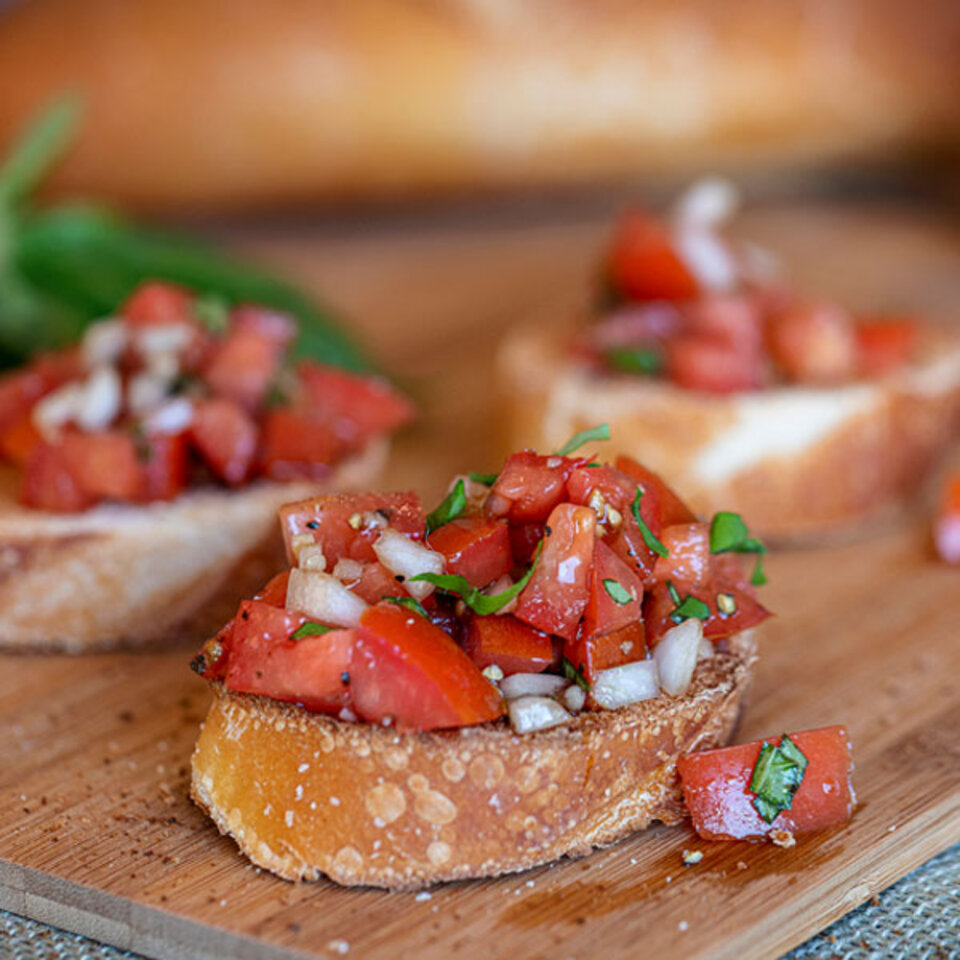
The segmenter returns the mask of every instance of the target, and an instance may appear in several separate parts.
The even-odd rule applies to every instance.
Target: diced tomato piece
[[[175,498],[187,487],[187,438],[185,433],[170,434],[152,433],[143,438],[141,457],[144,482],[142,494],[145,501],[169,500]]]
[[[631,516],[622,523],[620,527],[605,537],[604,541],[623,562],[636,572],[642,583],[652,582],[657,555],[646,542],[638,526]]]
[[[842,309],[832,304],[794,304],[771,317],[768,324],[767,337],[770,353],[784,375],[794,381],[805,383],[834,383],[846,381],[856,374],[858,360],[857,343],[852,317]]]
[[[594,552],[596,516],[591,508],[565,503],[554,508],[547,521],[548,530],[540,557],[531,579],[519,596],[515,617],[538,629],[568,639],[574,638],[589,595],[589,581]]]
[[[295,557],[291,546],[294,536],[311,534],[316,542],[321,544],[329,568],[341,557],[370,562],[378,560],[372,546],[380,534],[381,527],[374,525],[366,525],[362,522],[364,515],[377,513],[394,529],[415,539],[421,539],[424,531],[425,517],[419,497],[413,492],[393,492],[389,493],[339,494],[316,497],[284,505],[278,510],[289,562],[294,563]]]
[[[589,589],[589,597],[584,612],[581,634],[587,639],[618,630],[633,622],[642,620],[643,583],[637,574],[603,540],[597,540],[594,546],[594,556]]]
[[[37,356],[26,368],[0,375],[0,433],[5,431],[31,411],[35,403],[48,393],[80,374],[78,350],[56,352]]]
[[[856,800],[851,778],[852,761],[847,731],[840,725],[788,735],[808,761],[801,784],[793,797],[790,809],[781,811],[770,824],[760,817],[753,803],[755,796],[749,788],[763,741],[710,750],[679,757],[678,768],[685,801],[697,833],[706,840],[717,840],[762,837],[776,829],[798,833],[821,829],[846,822],[852,815]],[[782,738],[776,737],[767,742],[779,747]]]
[[[504,706],[500,693],[482,674],[462,649],[441,629],[419,615],[393,604],[383,603],[369,608],[362,614],[351,669],[351,691],[354,711],[364,720],[375,723],[392,722],[401,730],[425,730],[473,725],[493,720],[502,715]]]
[[[27,461],[35,448],[44,441],[33,421],[32,412],[28,411],[5,427],[0,434],[0,457],[16,465],[23,466]]]
[[[668,557],[658,557],[653,574],[654,578],[659,581],[673,580],[694,583],[701,583],[707,580],[711,571],[710,536],[708,523],[698,523],[677,524],[665,527],[659,538],[668,551]]]
[[[231,400],[216,397],[196,402],[193,420],[189,428],[189,438],[197,452],[218,478],[231,485],[242,484],[250,475],[257,449],[258,431],[256,424],[242,407]]]
[[[699,285],[676,249],[668,228],[646,214],[638,212],[624,217],[616,229],[611,249],[608,255],[608,275],[615,288],[629,300],[651,300],[683,301],[693,299],[699,292]]]
[[[960,474],[956,474],[948,478],[942,494],[940,507],[934,523],[934,540],[938,555],[945,563],[960,564]]]
[[[553,642],[550,636],[521,622],[511,615],[494,615],[490,616],[472,616],[464,636],[464,649],[479,669],[494,665],[498,666],[505,676],[520,673],[539,673],[551,666],[554,658]]]
[[[680,581],[671,581],[681,598],[691,595],[704,602],[709,609],[709,616],[703,621],[704,635],[715,642],[753,627],[769,617],[770,613],[755,599],[750,591],[711,580],[702,584],[691,584]],[[676,607],[666,583],[658,582],[647,589],[644,602],[644,615],[647,643],[651,648],[656,646],[663,634],[676,625],[671,616]],[[725,594],[732,602],[733,613],[725,614],[718,608],[718,594]]]
[[[120,313],[127,325],[135,327],[162,326],[193,323],[192,311],[194,300],[193,294],[184,288],[164,281],[149,281],[140,285],[130,296],[120,309]]]
[[[636,620],[609,633],[587,637],[582,628],[580,634],[572,641],[564,641],[563,655],[582,675],[590,683],[594,683],[598,671],[645,659],[646,655],[645,628],[642,620]]]
[[[868,377],[880,377],[906,363],[910,358],[915,348],[917,337],[917,326],[915,321],[909,318],[885,318],[859,322],[855,328],[859,368],[862,374]]]
[[[254,599],[278,607],[285,607],[290,571],[285,570],[271,578],[258,593],[254,595]]]
[[[65,466],[81,490],[95,500],[108,499],[120,501],[134,501],[142,496],[144,477],[133,437],[129,433],[118,430],[93,433],[66,432],[61,441]]]
[[[571,472],[567,484],[570,501],[578,505],[598,507],[602,514],[604,505],[614,508],[623,516],[628,516],[637,491],[637,481],[629,475],[609,465],[594,467],[578,467]],[[657,516],[657,502],[655,493],[645,502],[641,501],[641,516],[646,511],[652,518]]]
[[[86,509],[94,504],[95,498],[81,488],[68,466],[62,444],[51,444],[43,443],[33,450],[24,468],[21,480],[20,501],[27,506],[55,512],[72,512]]]
[[[203,378],[215,395],[231,400],[253,413],[261,408],[271,384],[277,376],[286,348],[285,343],[276,339],[273,332],[253,323],[236,323],[223,339],[213,346],[202,373]]]
[[[739,345],[714,337],[689,334],[677,337],[666,344],[667,368],[671,381],[686,389],[717,393],[729,393],[758,389],[766,382],[764,362],[760,353],[744,349]]]
[[[346,586],[368,603],[375,604],[381,601],[384,597],[405,596],[406,592],[390,571],[379,562],[363,563],[360,577],[353,581],[345,581]]]
[[[685,310],[689,331],[698,336],[712,339],[737,348],[739,352],[759,360],[763,345],[763,316],[758,298],[739,294],[712,294],[703,297],[692,303]]]
[[[291,635],[309,619],[301,615],[258,601],[245,601],[242,605],[230,640],[225,681],[225,686],[233,691],[268,696],[276,700],[300,703],[308,710],[336,714],[349,703],[350,660],[355,638],[351,630],[332,630],[326,633],[291,640]]]
[[[516,564],[521,565],[529,562],[545,533],[545,523],[536,524],[508,525],[512,553]]]
[[[357,449],[376,436],[392,432],[412,420],[416,412],[414,405],[383,378],[369,375],[361,375],[311,361],[303,361],[298,366],[298,374],[306,390],[312,411],[331,425],[336,436],[347,449]]]
[[[430,548],[444,555],[448,572],[461,575],[474,587],[481,588],[505,574],[510,572],[514,565],[509,529],[505,522],[482,515],[472,515],[455,519],[433,531],[427,541]]]
[[[343,453],[344,449],[329,423],[289,408],[278,408],[269,412],[264,420],[262,435],[262,461],[264,474],[276,480],[321,479],[329,475],[333,465]]]
[[[508,457],[491,491],[487,505],[488,512],[497,517],[505,517],[513,524],[543,523],[555,507],[567,498],[567,481],[572,471],[586,461],[557,456],[543,456],[529,450],[525,450]]]
[[[631,458],[621,455],[616,461],[617,469],[635,478],[645,490],[641,503],[641,514],[653,533],[658,535],[663,527],[675,524],[689,523],[697,520],[696,515],[658,475]],[[650,510],[655,502],[658,515],[654,515]]]
[[[247,304],[242,304],[233,309],[230,316],[232,329],[247,331],[255,335],[262,341],[270,344],[282,353],[286,351],[296,338],[297,330],[296,320],[288,314],[265,307]]]

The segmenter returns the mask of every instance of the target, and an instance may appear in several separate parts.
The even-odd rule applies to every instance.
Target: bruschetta
[[[280,503],[316,492],[373,483],[385,456],[388,435],[412,416],[412,405],[383,380],[288,357],[297,327],[288,316],[252,305],[231,309],[171,284],[149,283],[138,289],[113,317],[90,326],[78,348],[35,358],[27,367],[0,378],[0,455],[6,461],[0,480],[0,646],[19,650],[57,648],[79,651],[121,644],[141,644],[183,633],[202,638],[221,601],[231,608],[281,563],[282,549],[273,520]]]
[[[291,568],[273,579],[201,649],[192,666],[213,685],[214,699],[192,757],[192,796],[252,862],[290,881],[327,876],[340,884],[412,889],[442,880],[491,876],[590,851],[659,820],[671,824],[684,817],[676,769],[679,755],[729,741],[757,655],[753,630],[769,616],[754,594],[763,572],[740,566],[746,554],[760,561],[763,548],[734,513],[721,513],[705,524],[657,476],[627,457],[604,466],[567,448],[548,456],[526,450],[508,457],[499,474],[456,477],[442,503],[426,515],[415,493],[345,494],[307,499],[279,510]]]
[[[788,290],[762,253],[728,239],[720,228],[736,203],[729,185],[708,180],[690,190],[667,222],[639,213],[628,215],[618,227],[604,265],[604,304],[591,309],[586,325],[565,317],[519,330],[503,344],[499,359],[508,448],[525,443],[548,446],[592,422],[609,421],[622,450],[632,452],[685,491],[694,508],[707,515],[723,506],[741,513],[759,534],[782,541],[860,529],[897,509],[942,456],[960,425],[960,332],[910,318],[856,316],[834,303],[805,300]]]

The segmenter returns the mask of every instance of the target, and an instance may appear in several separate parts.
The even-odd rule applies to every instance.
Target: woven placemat
[[[908,957],[912,960],[957,960],[960,956],[960,848],[958,844],[910,874],[786,956],[785,960],[877,960],[881,958]],[[142,960],[137,956],[0,910],[0,959],[12,960]]]

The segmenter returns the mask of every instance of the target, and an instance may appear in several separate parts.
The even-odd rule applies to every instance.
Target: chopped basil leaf
[[[709,606],[703,601],[696,597],[689,595],[681,599],[680,595],[673,583],[668,580],[667,585],[668,592],[675,605],[675,609],[670,613],[670,619],[677,624],[689,619],[696,619],[705,620],[709,618],[711,612]]]
[[[580,670],[567,658],[563,658],[562,665],[564,677],[568,680],[575,683],[587,693],[590,689],[590,685]]]
[[[558,450],[554,452],[554,456],[567,456],[574,452],[587,443],[610,440],[611,436],[608,424],[604,423],[590,429],[578,432],[573,436]]]
[[[480,615],[488,615],[496,613],[512,601],[525,588],[538,564],[543,542],[541,541],[535,554],[530,568],[524,576],[512,586],[498,594],[487,595],[476,589],[463,577],[459,575],[425,573],[410,578],[411,582],[420,581],[428,582],[445,591],[459,595],[471,610]]]
[[[291,639],[301,639],[305,637],[325,634],[337,628],[311,621],[308,621],[302,625],[291,635]]]
[[[755,795],[753,803],[759,814],[769,825],[781,811],[791,809],[794,796],[802,781],[809,761],[788,736],[783,734],[780,745],[776,747],[766,741],[762,744],[759,756],[753,771],[749,788]]]
[[[216,294],[209,294],[198,297],[193,305],[193,313],[194,319],[209,331],[215,333],[221,333],[226,331],[229,325],[229,318],[230,306],[226,298]]]
[[[761,586],[767,583],[768,579],[763,568],[763,563],[762,556],[757,556],[754,568],[750,578],[750,583],[755,586]]]
[[[604,579],[602,582],[605,590],[612,600],[619,605],[626,605],[635,599],[623,585],[618,581],[614,579]]]
[[[644,494],[642,487],[638,486],[634,500],[631,506],[631,510],[634,518],[639,528],[644,541],[648,548],[652,550],[659,556],[665,558],[669,556],[669,551],[665,546],[652,532],[642,517],[640,506],[642,498]]]
[[[746,525],[739,514],[732,512],[719,512],[713,516],[710,531],[710,547],[711,553],[736,552],[745,553],[764,554],[768,551],[766,547],[759,539],[750,536]]]
[[[654,375],[660,372],[662,368],[662,359],[659,351],[649,348],[634,347],[632,348],[615,348],[608,350],[605,354],[605,359],[608,365],[614,370],[622,372],[644,375]]]
[[[459,479],[454,487],[434,511],[429,514],[426,519],[426,534],[428,535],[439,527],[448,523],[460,515],[466,507],[467,501],[463,479]]]
[[[470,480],[475,483],[481,484],[487,486],[493,486],[497,479],[498,475],[497,473],[488,473],[470,472],[468,475]]]
[[[430,619],[429,615],[426,610],[419,601],[412,597],[406,596],[385,596],[381,598],[386,601],[410,610],[415,613],[428,620]]]

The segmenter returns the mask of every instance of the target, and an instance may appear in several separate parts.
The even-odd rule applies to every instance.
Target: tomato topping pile
[[[697,620],[692,663],[702,654],[702,637],[721,647],[727,638],[768,618],[740,556],[764,551],[736,514],[718,514],[712,524],[700,523],[684,502],[656,475],[626,457],[606,466],[573,454],[543,455],[527,450],[509,456],[497,476],[457,476],[442,503],[428,515],[415,494],[409,492],[325,495],[282,507],[279,515],[292,570],[270,582],[196,657],[195,670],[237,692],[259,694],[344,718],[417,730],[463,726],[493,721],[525,700],[566,690],[564,704],[554,703],[550,715],[570,719],[579,709],[603,708],[590,691],[602,672],[653,664],[652,653],[669,632],[687,619]]]
[[[39,357],[24,369],[0,378],[0,457],[22,468],[21,500],[25,505],[51,511],[80,511],[103,501],[138,503],[173,499],[191,485],[212,482],[235,487],[261,477],[277,480],[321,479],[342,459],[360,451],[371,439],[394,431],[413,417],[413,405],[379,377],[359,375],[304,359],[295,363],[289,355],[297,330],[290,316],[247,304],[232,309],[169,283],[151,282],[140,286],[114,317],[89,327],[80,348]]]
[[[799,299],[758,263],[756,248],[743,248],[721,233],[720,224],[710,210],[684,210],[668,221],[640,212],[627,213],[615,229],[604,263],[605,312],[575,341],[574,353],[595,370],[665,378],[686,389],[716,393],[752,391],[779,383],[826,385],[886,375],[911,359],[915,351],[916,323],[910,317],[856,317],[833,303]]]
[[[856,800],[851,780],[852,763],[847,732],[843,727],[837,726],[791,734],[787,737],[710,750],[681,757],[678,766],[685,802],[698,835],[709,840],[760,838],[769,835],[801,833],[841,824],[851,817]]]

